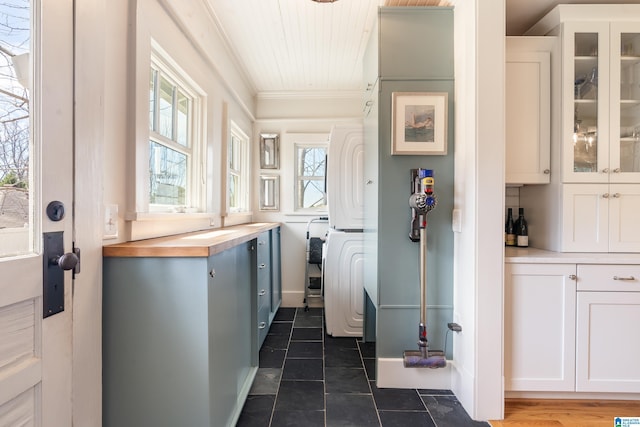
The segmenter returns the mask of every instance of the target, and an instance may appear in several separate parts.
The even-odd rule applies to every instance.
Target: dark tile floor
[[[301,308],[280,308],[260,352],[259,370],[238,422],[237,427],[293,427],[338,426],[417,427],[421,426],[454,427],[488,426],[488,424],[472,421],[450,390],[378,389],[375,384],[375,343],[363,343],[354,338],[334,338],[323,333],[323,309],[311,308],[306,312]]]

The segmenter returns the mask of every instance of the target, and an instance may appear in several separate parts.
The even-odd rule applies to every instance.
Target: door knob
[[[51,260],[52,264],[56,264],[63,270],[71,270],[75,268],[79,263],[79,258],[76,253],[70,252],[71,253],[66,253],[62,255],[55,257]]]

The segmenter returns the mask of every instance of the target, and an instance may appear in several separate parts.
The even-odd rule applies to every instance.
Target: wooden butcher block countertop
[[[263,232],[278,227],[280,223],[266,223],[252,223],[216,229],[143,240],[113,244],[103,247],[103,257],[206,257],[223,251],[253,239]]]

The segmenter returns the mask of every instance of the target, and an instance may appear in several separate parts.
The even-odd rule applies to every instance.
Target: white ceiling
[[[454,2],[446,0],[344,0],[329,3],[316,3],[310,0],[206,0],[231,50],[235,54],[256,94],[315,92],[360,91],[362,86],[362,57],[375,19],[378,5],[401,6],[446,5]],[[640,0],[506,0],[506,35],[520,35],[558,3],[639,3]]]

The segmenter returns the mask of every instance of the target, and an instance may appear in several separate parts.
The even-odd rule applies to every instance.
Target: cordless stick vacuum
[[[405,350],[403,354],[404,367],[431,368],[442,368],[446,366],[446,360],[443,352],[429,350],[427,338],[427,309],[426,298],[427,264],[426,260],[427,248],[426,230],[427,226],[427,215],[437,206],[437,198],[433,191],[434,179],[432,170],[422,169],[412,170],[413,184],[413,193],[410,197],[409,204],[413,211],[412,228],[410,235],[412,241],[417,240],[415,235],[416,227],[419,231],[420,253],[420,316],[418,350]]]

